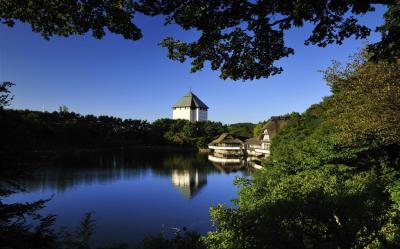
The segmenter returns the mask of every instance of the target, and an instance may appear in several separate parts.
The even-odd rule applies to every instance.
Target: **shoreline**
[[[8,154],[27,153],[33,153],[37,154],[44,153],[72,153],[95,152],[108,151],[123,150],[129,150],[136,149],[140,150],[171,151],[178,151],[205,152],[209,149],[204,149],[191,147],[171,146],[167,146],[159,145],[155,146],[149,145],[145,145],[135,146],[129,145],[127,146],[114,146],[100,147],[96,147],[66,148],[47,149],[27,150],[20,150],[0,151],[0,155]]]
[[[103,152],[130,151],[156,152],[165,153],[171,152],[192,153],[204,153],[202,149],[195,148],[191,147],[169,146],[106,146],[108,147],[86,148],[61,148],[51,149],[29,150],[20,150],[0,151],[0,165],[15,164],[24,164],[33,162],[39,164],[43,162],[52,161],[64,156],[95,153]],[[21,161],[21,157],[23,160]]]

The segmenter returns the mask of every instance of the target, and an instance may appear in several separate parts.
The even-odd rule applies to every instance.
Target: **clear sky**
[[[252,81],[239,81],[223,80],[218,77],[219,73],[206,67],[200,72],[191,74],[189,61],[183,64],[169,60],[166,56],[167,50],[157,45],[166,35],[192,41],[198,34],[193,31],[184,31],[175,26],[164,26],[161,18],[138,17],[136,21],[145,36],[137,42],[125,40],[119,35],[107,34],[102,40],[96,40],[89,35],[64,38],[54,37],[49,41],[44,40],[39,34],[32,33],[29,25],[18,23],[13,29],[0,24],[0,81],[11,81],[17,84],[12,90],[15,98],[10,108],[40,110],[53,111],[62,105],[68,106],[70,110],[82,114],[111,115],[123,118],[144,119],[152,121],[158,118],[172,117],[172,105],[191,89],[204,102],[209,106],[209,120],[226,123],[247,122],[256,122],[264,120],[274,115],[280,115],[294,111],[302,112],[313,103],[318,103],[322,97],[331,94],[319,71],[330,65],[332,60],[347,61],[349,57],[366,44],[365,40],[346,40],[343,46],[332,45],[325,48],[302,45],[310,33],[310,27],[292,30],[287,35],[287,44],[295,49],[296,54],[277,63],[284,67],[284,73],[270,78]],[[364,16],[362,22],[374,27],[382,23],[383,8],[379,8],[377,12]],[[368,41],[373,43],[379,39],[379,35],[373,34]]]

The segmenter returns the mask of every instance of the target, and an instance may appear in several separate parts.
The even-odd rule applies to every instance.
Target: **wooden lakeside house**
[[[247,139],[245,142],[246,155],[249,156],[259,157],[261,156],[266,157],[270,155],[270,145],[271,143],[268,131],[267,129],[263,129],[262,133],[257,137]]]
[[[211,142],[208,146],[212,153],[209,157],[210,161],[222,163],[240,163],[242,160],[244,155],[243,148],[244,150],[244,145],[243,141],[239,139],[234,137],[228,133],[222,133],[218,138]]]
[[[244,144],[246,155],[249,157],[267,157],[270,155],[270,151],[271,139],[276,136],[280,129],[286,125],[288,121],[288,116],[276,116],[270,118],[262,129],[260,135],[256,137],[247,139]]]
[[[256,137],[247,139],[245,142],[228,133],[223,133],[216,139],[209,144],[208,147],[211,152],[207,158],[214,163],[224,164],[222,165],[231,164],[241,164],[239,166],[247,165],[257,169],[262,168],[260,161],[261,158],[270,156],[270,151],[271,139],[276,136],[279,130],[288,123],[288,116],[280,116],[278,117],[271,117],[266,123],[262,130],[260,135]]]

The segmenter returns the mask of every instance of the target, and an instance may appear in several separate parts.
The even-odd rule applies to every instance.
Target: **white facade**
[[[184,119],[191,120],[194,115],[193,114],[192,109],[191,111],[190,107],[180,107],[176,108],[173,108],[173,119]]]
[[[175,119],[183,119],[191,121],[189,122],[206,121],[208,118],[208,107],[195,95],[191,92],[189,92],[189,93],[182,97],[182,98],[178,103],[173,106],[173,113],[172,118]]]
[[[270,144],[270,140],[269,135],[267,129],[264,129],[264,130],[261,137],[262,144],[261,145],[261,149],[264,150],[268,151],[268,155],[269,154]]]
[[[177,108],[173,108],[173,119],[185,119],[191,121],[189,122],[206,121],[207,119],[207,111],[206,109],[186,107],[175,107]]]

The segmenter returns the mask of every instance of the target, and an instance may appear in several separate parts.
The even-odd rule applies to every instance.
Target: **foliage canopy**
[[[0,108],[2,108],[9,105],[13,98],[12,94],[11,96],[10,93],[10,89],[14,84],[10,82],[4,82],[0,84]]]
[[[252,179],[238,179],[236,183],[241,187],[238,199],[234,201],[235,207],[219,206],[211,210],[211,218],[217,226],[217,230],[208,234],[205,241],[209,248],[239,249],[244,248],[397,248],[400,244],[400,186],[400,155],[399,126],[400,108],[398,108],[399,78],[400,69],[398,65],[385,62],[368,62],[368,54],[356,58],[342,69],[336,65],[326,71],[325,76],[334,93],[319,104],[311,106],[304,114],[290,114],[289,122],[272,141],[271,156],[265,164],[265,170],[255,174]]]
[[[0,0],[0,22],[12,27],[18,21],[31,24],[33,32],[37,32],[47,39],[55,35],[63,36],[80,35],[90,32],[96,38],[102,38],[107,31],[122,35],[125,39],[137,40],[142,37],[141,29],[134,22],[135,15],[163,16],[166,24],[176,24],[186,30],[197,30],[200,34],[198,39],[192,42],[177,40],[172,37],[165,38],[160,44],[168,50],[168,58],[182,62],[189,58],[192,59],[192,73],[201,70],[206,62],[210,63],[212,70],[220,70],[220,78],[238,80],[258,79],[281,73],[283,69],[275,64],[275,62],[294,53],[293,49],[285,44],[285,33],[292,28],[301,27],[308,23],[314,27],[305,43],[324,47],[332,43],[341,44],[349,37],[362,38],[368,37],[373,27],[368,27],[358,22],[358,16],[375,11],[376,5],[386,6],[385,23],[375,29],[382,34],[382,40],[369,46],[369,50],[374,54],[374,59],[389,59],[394,60],[400,58],[400,3],[396,0],[368,0],[362,1],[340,0],[320,0],[316,1],[304,0],[297,1],[287,0],[261,0],[257,1],[241,0],[230,1],[226,0],[173,1],[167,0],[120,0],[108,1],[104,0],[90,1],[66,0],[26,0],[22,1]]]
[[[3,138],[0,143],[0,150],[8,151],[31,150],[52,150],[74,148],[98,148],[128,146],[174,146],[183,147],[191,149],[202,148],[206,148],[209,142],[222,133],[227,131],[227,126],[219,122],[214,122],[208,121],[192,123],[186,120],[159,119],[151,123],[144,120],[128,119],[123,119],[107,116],[81,115],[73,112],[69,112],[67,107],[62,107],[59,112],[42,112],[26,110],[12,110],[6,109],[0,112],[0,136]]]

